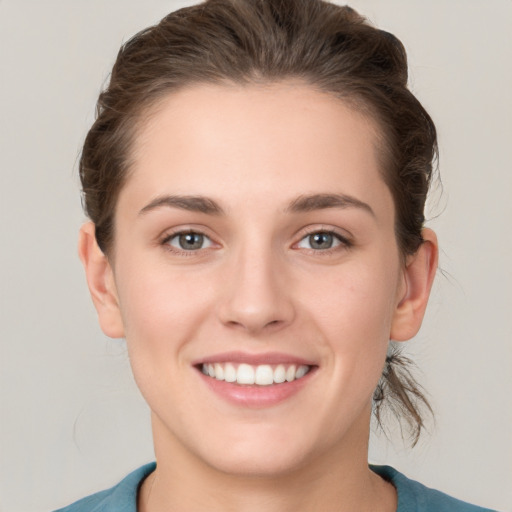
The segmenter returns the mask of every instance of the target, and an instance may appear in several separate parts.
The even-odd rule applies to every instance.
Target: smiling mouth
[[[313,367],[309,365],[283,364],[273,365],[265,364],[259,365],[239,364],[228,362],[223,363],[204,363],[197,366],[203,374],[213,379],[230,383],[241,385],[269,386],[271,385],[289,383],[302,378],[310,372]]]

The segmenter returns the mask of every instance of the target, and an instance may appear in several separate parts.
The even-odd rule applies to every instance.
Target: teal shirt
[[[394,485],[397,490],[398,498],[398,505],[397,512],[494,512],[490,509],[478,507],[458,500],[438,491],[428,488],[417,482],[409,479],[391,467],[387,466],[371,466],[372,470]],[[156,463],[150,463],[136,470],[123,479],[120,483],[110,489],[91,495],[54,512],[137,512],[137,492],[141,483],[156,467]]]

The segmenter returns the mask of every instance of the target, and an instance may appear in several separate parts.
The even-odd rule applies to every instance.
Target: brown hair
[[[100,95],[97,105],[97,117],[85,140],[80,162],[84,209],[95,225],[97,242],[107,255],[114,239],[114,215],[117,198],[130,170],[131,147],[140,119],[166,94],[195,83],[237,83],[274,82],[289,78],[297,79],[340,98],[374,119],[381,128],[383,176],[393,196],[396,210],[396,237],[402,256],[416,252],[421,243],[425,201],[437,153],[436,132],[431,118],[407,87],[407,58],[403,45],[395,36],[373,27],[349,6],[342,7],[320,0],[208,0],[203,3],[171,13],[158,24],[138,33],[121,48],[113,68],[108,86]],[[405,368],[399,355],[388,356],[383,376],[374,398],[376,416],[380,420],[380,404],[386,395],[401,405],[400,415],[409,420],[415,442],[424,425],[418,408],[428,403],[409,373],[402,379],[393,362]]]

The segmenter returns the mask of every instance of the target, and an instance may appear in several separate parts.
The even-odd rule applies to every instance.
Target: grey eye
[[[168,243],[172,246],[182,250],[189,251],[193,251],[205,248],[211,246],[211,240],[203,234],[199,233],[191,232],[186,233],[180,233],[175,235],[169,239]]]
[[[339,245],[342,243],[339,237],[333,233],[327,232],[317,232],[306,236],[299,242],[298,247],[303,248],[317,250],[325,250],[330,249]]]

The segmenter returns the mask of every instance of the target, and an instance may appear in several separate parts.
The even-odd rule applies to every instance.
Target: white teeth
[[[235,382],[236,380],[236,375],[237,375],[235,367],[232,364],[228,363],[225,365],[224,372],[224,380],[227,382]]]
[[[298,379],[302,378],[308,371],[308,366],[304,365],[300,365],[295,374],[295,378]]]
[[[237,371],[237,384],[255,384],[255,372],[253,368],[249,365],[245,364],[240,364]]]
[[[270,385],[274,383],[274,373],[270,365],[260,365],[256,367],[255,378],[255,383],[259,385]]]
[[[217,362],[214,366],[215,374],[215,378],[219,380],[224,380],[224,370],[222,366],[218,363]]]
[[[295,375],[296,369],[295,365],[293,365],[289,367],[286,372],[286,380],[289,382],[293,381],[295,379]]]
[[[201,369],[202,373],[218,380],[224,380],[230,383],[235,383],[245,385],[255,385],[265,386],[284,383],[285,381],[290,382],[303,377],[309,372],[310,368],[308,365],[291,365],[287,367],[282,364],[273,367],[267,364],[254,366],[246,364],[239,364],[238,369],[234,363],[216,363],[212,364],[202,364]]]
[[[286,378],[286,371],[284,366],[282,365],[278,365],[274,371],[274,379],[273,379],[275,383],[281,383],[285,382]]]

